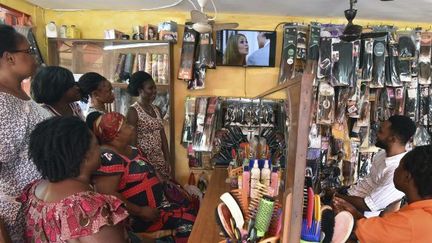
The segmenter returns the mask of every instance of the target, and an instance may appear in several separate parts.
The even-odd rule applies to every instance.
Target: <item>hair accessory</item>
[[[233,196],[228,192],[225,192],[220,198],[225,204],[228,208],[238,228],[242,229],[244,225],[244,219],[243,214],[239,206],[239,205]]]

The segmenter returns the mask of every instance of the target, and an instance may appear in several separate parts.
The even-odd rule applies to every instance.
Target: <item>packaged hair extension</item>
[[[342,42],[338,39],[333,39],[332,48],[332,62],[331,83],[333,87],[338,86],[348,86],[352,84],[353,76],[353,46],[351,42]]]
[[[391,111],[388,107],[392,104],[388,104],[391,102],[389,97],[388,90],[384,88],[380,90],[382,91],[379,97],[378,104],[378,111],[377,109],[378,119],[381,121],[387,120],[391,115]]]
[[[180,66],[178,72],[177,78],[179,79],[186,80],[192,80],[194,75],[193,71],[194,67],[194,63],[196,47],[198,37],[198,33],[194,30],[193,30],[189,24],[185,24],[185,25],[182,48],[180,60]]]
[[[399,60],[399,70],[400,74],[399,74],[401,82],[411,82],[412,80],[412,70],[411,61],[409,60]]]
[[[337,123],[342,123],[345,121],[346,117],[346,112],[348,100],[350,93],[350,88],[348,87],[337,87],[336,90],[337,95],[336,106],[336,110],[335,119]]]
[[[342,184],[345,186],[349,186],[353,184],[356,179],[356,174],[358,162],[358,157],[360,145],[359,141],[352,139],[350,145],[350,160],[346,160],[343,162],[342,169],[342,178],[343,176]]]
[[[372,79],[373,59],[373,51],[374,39],[372,38],[367,38],[362,40],[362,48],[361,55],[362,57],[360,61],[360,64],[362,72],[361,75],[361,79],[364,81],[370,82]]]
[[[371,109],[370,110],[370,121],[373,122],[377,122],[379,121],[377,112],[379,103],[378,101],[381,93],[381,89],[370,89],[369,92],[369,100]]]
[[[312,74],[314,78],[313,81],[313,86],[318,86],[318,84],[316,76],[317,68],[319,56],[319,51],[320,33],[321,29],[319,23],[311,23],[309,33],[309,40],[307,52],[307,66],[305,71]]]
[[[399,51],[399,59],[402,60],[413,60],[415,56],[416,49],[415,36],[415,32],[412,30],[400,30],[402,31],[397,31]]]
[[[308,27],[306,26],[299,25],[297,29],[297,50],[296,55],[297,59],[299,59],[303,61],[306,61],[307,57],[306,53],[307,45],[307,37]]]
[[[354,87],[357,83],[357,80],[360,76],[361,78],[360,59],[361,55],[360,57],[361,42],[360,40],[356,40],[352,42],[352,66],[352,78],[350,81],[349,85],[350,87]]]
[[[205,87],[206,69],[207,71],[206,65],[198,62],[195,63],[194,71],[194,75],[192,80],[188,80],[188,84],[187,89],[191,90],[195,90],[204,89]]]
[[[215,68],[216,58],[214,45],[211,33],[203,33],[199,35],[199,50],[198,59],[199,63],[204,65],[208,68],[212,69]]]
[[[330,125],[334,122],[334,110],[335,106],[334,95],[334,88],[327,83],[323,82],[319,85],[318,103],[317,120],[318,125],[319,124],[323,124]]]
[[[194,97],[187,97],[185,103],[185,116],[182,139],[182,143],[186,145],[190,143],[192,143],[193,134],[195,133],[195,110],[196,98]]]
[[[347,108],[348,116],[352,118],[358,118],[359,116],[360,109],[359,108],[360,104],[360,100],[361,86],[362,83],[360,79],[358,79],[357,82],[356,86],[353,89],[352,95],[349,97],[348,102]]]
[[[384,37],[378,37],[374,39],[373,52],[373,62],[372,81],[370,85],[371,88],[380,88],[384,87],[385,79],[385,62],[387,53],[386,52],[387,48],[386,47],[386,36],[382,36]]]
[[[367,84],[368,83],[362,83],[361,86],[360,98],[359,103],[360,101],[359,110],[359,118],[357,121],[357,125],[361,127],[365,127],[369,126],[370,120],[370,111],[371,109],[369,99],[369,88]]]
[[[200,97],[196,99],[196,127],[195,132],[193,138],[193,149],[195,150],[199,149],[201,139],[204,134],[204,130],[206,111],[207,107],[208,99],[207,97]]]
[[[418,62],[418,73],[419,83],[420,85],[424,85],[431,84],[431,53],[432,33],[430,32],[423,32],[425,33],[421,33],[421,44]]]
[[[399,76],[399,69],[398,71],[399,65],[398,61],[399,63],[398,57],[399,59],[397,44],[395,43],[389,43],[388,48],[388,56],[386,60],[387,67],[386,68],[386,86],[397,87],[403,86]]]
[[[394,114],[397,115],[404,115],[405,103],[405,87],[397,87],[399,88],[395,88],[395,105]]]
[[[395,115],[396,98],[395,97],[395,89],[391,87],[387,87],[386,90],[386,94],[387,101],[385,107],[385,109],[389,111],[390,115]]]
[[[418,71],[418,65],[420,53],[421,41],[421,35],[422,31],[421,27],[419,27],[415,29],[415,47],[416,51],[415,52],[415,56],[411,63],[412,76],[418,76],[419,69]]]
[[[320,40],[318,67],[317,78],[323,80],[329,80],[331,72],[332,62],[331,60],[332,58],[331,54],[332,50],[332,38],[324,37]]]
[[[145,65],[146,55],[144,53],[141,53],[137,54],[137,67],[138,71],[145,71]]]
[[[125,62],[126,58],[126,54],[120,53],[117,59],[116,68],[114,73],[114,77],[113,78],[115,82],[122,82],[122,79],[124,71]]]
[[[429,87],[427,86],[421,86],[419,87],[420,91],[419,100],[420,98],[419,105],[419,124],[426,126],[428,125],[429,119],[429,108]]]
[[[405,115],[409,117],[414,121],[417,121],[417,117],[418,99],[418,88],[416,87],[408,87],[407,92],[407,94],[405,106]]]
[[[155,82],[155,83],[159,83],[158,76],[158,54],[153,53],[152,56],[152,68],[151,73],[152,77]]]
[[[427,130],[424,126],[421,125],[417,127],[413,140],[413,145],[417,147],[418,146],[423,146],[430,145],[431,143],[431,139],[430,135]]]
[[[293,25],[294,24],[284,25],[283,47],[282,54],[281,59],[282,57],[279,76],[279,83],[283,83],[295,77],[295,69],[296,61],[297,53],[296,55],[297,49],[297,26]]]
[[[361,152],[359,156],[360,157],[359,161],[358,172],[358,179],[364,178],[364,177],[370,173],[370,169],[372,166],[372,161],[373,153],[365,152]]]

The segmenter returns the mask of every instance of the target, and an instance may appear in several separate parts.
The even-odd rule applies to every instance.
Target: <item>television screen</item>
[[[245,30],[221,30],[216,32],[216,49],[217,57],[216,61],[217,65],[234,66],[246,66],[269,67],[275,67],[275,61],[276,37],[276,31]]]

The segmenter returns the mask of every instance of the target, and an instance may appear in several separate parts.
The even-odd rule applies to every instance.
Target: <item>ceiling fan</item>
[[[348,41],[348,42],[353,41],[359,38],[362,32],[362,26],[354,24],[353,23],[354,18],[356,17],[357,9],[353,9],[354,4],[357,3],[357,0],[350,0],[350,8],[344,11],[345,16],[348,21],[348,23],[345,28],[343,32],[343,34],[340,38],[341,40]]]
[[[191,11],[191,22],[193,23],[192,28],[196,31],[200,33],[210,33],[210,32],[219,30],[224,29],[233,29],[238,27],[238,23],[215,23],[215,22],[217,11],[216,7],[213,0],[210,0],[213,6],[215,13],[215,17],[211,17],[205,14],[204,9],[207,4],[209,0],[197,0],[199,7],[200,5],[200,10],[196,10],[196,9]]]

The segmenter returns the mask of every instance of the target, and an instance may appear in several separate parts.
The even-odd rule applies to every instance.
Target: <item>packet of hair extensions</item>
[[[430,145],[431,143],[431,138],[427,130],[424,126],[420,125],[421,126],[418,126],[414,135],[413,141],[413,145],[417,147],[418,146],[423,146]]]
[[[122,82],[122,79],[124,71],[125,62],[126,58],[126,54],[120,53],[117,59],[116,68],[113,76],[113,80],[116,82]]]
[[[345,186],[349,186],[353,184],[356,180],[357,176],[356,176],[358,161],[360,142],[353,139],[352,138],[350,145],[350,160],[346,160],[343,162],[342,169],[342,175],[343,179],[342,180],[342,184]]]
[[[193,139],[193,135],[195,132],[195,112],[196,98],[194,97],[187,97],[185,101],[185,117],[182,135],[182,143],[186,146],[191,143],[192,143]]]
[[[283,47],[281,59],[279,78],[279,83],[283,83],[295,77],[295,69],[296,61],[297,53],[296,55],[297,49],[297,26],[293,24],[288,24],[284,26]]]
[[[403,86],[399,76],[399,69],[398,71],[399,65],[398,61],[399,63],[398,57],[399,59],[397,44],[398,43],[390,42],[388,46],[388,56],[386,60],[386,86],[397,87]]]
[[[387,87],[386,90],[386,95],[387,101],[385,105],[385,109],[389,111],[390,112],[390,116],[393,115],[395,115],[396,99],[395,94],[395,89],[391,87]]]
[[[426,85],[431,84],[431,53],[432,33],[430,32],[424,32],[422,33],[421,34],[421,44],[418,62],[418,79],[420,85]]]
[[[145,65],[145,69],[144,71],[149,74],[152,74],[152,54],[150,53],[146,53],[146,59],[145,57],[146,62]]]
[[[348,101],[348,100],[350,93],[350,88],[348,87],[339,87],[335,88],[335,90],[337,95],[335,119],[337,123],[342,123],[345,121],[346,117],[346,112]]]
[[[427,86],[420,86],[419,88],[420,90],[419,99],[419,124],[426,126],[428,125],[429,119],[429,100],[430,102],[429,93],[429,87]]]
[[[407,88],[407,94],[405,106],[405,115],[411,118],[411,120],[416,121],[418,121],[417,117],[418,103],[418,89],[419,88],[410,86],[410,87]]]
[[[307,64],[305,72],[313,74],[314,77],[313,82],[313,86],[318,86],[318,83],[316,77],[317,68],[319,56],[319,50],[320,34],[321,28],[319,23],[311,23],[309,31],[309,40],[307,52]]]
[[[144,53],[140,53],[138,54],[137,55],[137,71],[145,71],[146,58],[146,54]]]
[[[360,61],[361,71],[362,69],[361,78],[362,80],[368,82],[372,80],[373,59],[373,51],[374,39],[372,38],[366,38],[364,39],[363,39],[361,43],[362,43],[361,55],[362,57]]]
[[[332,63],[331,82],[332,86],[348,86],[353,83],[353,66],[355,66],[353,62],[353,44],[350,42],[342,42],[337,39],[333,39],[332,48]]]
[[[358,179],[364,178],[366,176],[370,173],[370,168],[372,167],[372,163],[373,153],[367,152],[361,152],[359,155],[360,160],[359,158],[358,175]]]
[[[334,121],[334,110],[335,106],[334,93],[334,88],[327,83],[326,82],[322,82],[319,86],[318,102],[317,119],[317,124],[331,125]]]
[[[203,135],[199,144],[199,149],[196,150],[199,151],[205,151],[210,152],[212,149],[212,142],[214,137],[215,131],[215,126],[217,115],[216,111],[217,111],[219,100],[217,97],[210,97],[208,99],[206,115],[204,127]]]
[[[332,38],[326,37],[322,37],[320,41],[319,54],[318,69],[317,74],[317,78],[323,80],[330,80],[332,61],[331,62],[332,57]]]
[[[193,30],[190,24],[186,23],[184,31],[182,48],[180,60],[180,65],[177,78],[179,79],[186,80],[192,80],[194,74],[193,74],[195,54],[196,47],[198,34],[195,30]]]
[[[415,35],[415,31],[411,30],[401,30],[397,31],[397,38],[399,50],[399,59],[402,60],[413,60],[415,57],[416,50]]]
[[[359,141],[360,147],[365,148],[367,148],[369,145],[369,125],[367,126],[360,126],[360,125],[357,120],[356,122],[354,122],[354,123],[350,134],[352,138],[356,138]]]
[[[196,127],[195,132],[193,138],[193,149],[195,150],[199,149],[200,142],[202,138],[204,130],[206,111],[207,107],[208,99],[207,97],[200,97],[196,99]]]
[[[371,88],[380,88],[384,87],[385,81],[385,62],[387,53],[386,52],[387,48],[386,47],[387,43],[386,42],[386,36],[382,36],[384,37],[380,37],[374,38],[373,53],[373,62],[372,81],[370,85]]]
[[[420,27],[419,27],[415,29],[415,49],[416,47],[415,55],[414,59],[411,62],[412,77],[413,76],[418,76],[419,69],[418,66],[419,60],[418,60],[420,55],[421,39],[422,28]]]
[[[199,63],[204,65],[208,68],[212,68],[211,69],[215,68],[215,59],[216,57],[214,44],[213,42],[211,33],[203,33],[199,35],[199,50],[198,59]]]
[[[188,80],[187,90],[195,90],[204,89],[205,87],[206,69],[207,71],[206,65],[198,62],[195,63],[194,71],[194,75],[192,80]]]
[[[152,77],[155,82],[155,83],[159,83],[158,76],[158,54],[154,53],[152,55],[152,69],[151,73]]]
[[[349,84],[350,87],[354,87],[357,83],[357,80],[360,76],[361,78],[360,59],[361,55],[360,57],[361,42],[360,40],[356,40],[352,42],[352,64],[353,62],[352,69],[352,78],[350,83]]]
[[[369,90],[370,90],[367,84],[368,83],[362,83],[361,86],[360,98],[359,103],[360,103],[359,108],[359,117],[357,121],[357,125],[361,127],[365,127],[369,126],[370,122],[370,112],[371,108],[369,98]]]
[[[395,88],[395,105],[394,114],[397,115],[404,115],[405,103],[405,87],[399,87]]]
[[[355,87],[351,89],[351,93],[348,100],[347,109],[348,116],[352,118],[357,118],[359,117],[360,107],[360,101],[361,85],[362,83],[360,79],[358,79]]]
[[[308,28],[307,26],[299,25],[298,24],[297,31],[297,47],[296,58],[302,60],[302,61],[306,61],[307,57],[307,52],[306,54],[307,46],[307,38]]]

